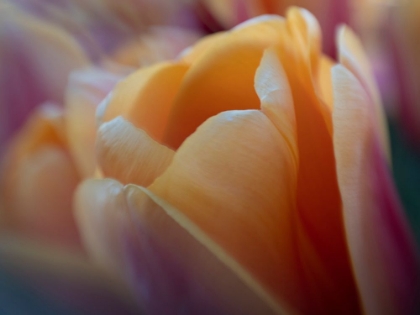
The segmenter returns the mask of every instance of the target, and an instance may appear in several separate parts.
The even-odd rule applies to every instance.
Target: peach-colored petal
[[[112,89],[117,82],[123,78],[123,73],[113,73],[97,67],[93,67],[75,71],[69,76],[69,83],[67,88],[65,105],[66,111],[66,129],[69,148],[72,154],[81,177],[87,177],[93,174],[95,167],[95,154],[94,150],[96,135],[96,127],[95,118],[96,108]]]
[[[419,310],[420,277],[419,272],[419,256],[415,249],[414,244],[394,190],[382,146],[379,141],[375,123],[374,102],[360,79],[341,65],[333,67],[334,107],[334,145],[337,164],[337,173],[343,204],[343,211],[346,230],[346,235],[355,276],[365,314],[417,314]]]
[[[119,270],[132,286],[148,313],[153,314],[165,314],[186,312],[192,314],[286,314],[283,310],[244,269],[180,212],[145,189],[131,185],[124,188],[120,183],[110,180],[90,180],[80,186],[76,199],[76,209],[85,222],[82,231],[96,236],[107,234],[103,239],[97,238],[98,242],[91,249],[95,252],[100,247],[111,257],[119,257]]]
[[[337,31],[337,38],[339,59],[340,63],[350,70],[359,80],[367,91],[369,97],[373,100],[375,116],[377,118],[372,122],[376,124],[379,131],[380,142],[386,152],[388,160],[390,160],[390,151],[388,139],[388,132],[385,115],[383,110],[379,92],[375,82],[369,60],[365,53],[360,41],[358,37],[354,34],[350,28],[343,26]]]
[[[176,148],[202,123],[208,118],[224,110],[247,109],[254,109],[259,108],[259,100],[253,88],[255,71],[259,63],[265,48],[276,43],[277,35],[285,21],[279,17],[265,17],[252,20],[217,38],[203,54],[193,62],[183,81],[171,111],[165,133],[164,143],[171,147]]]
[[[295,301],[301,298],[300,292],[293,296],[291,292],[299,292],[299,272],[295,266],[291,217],[295,204],[296,163],[287,142],[269,119],[260,110],[245,110],[241,111],[227,111],[209,119],[192,135],[184,142],[175,155],[172,163],[162,176],[150,186],[150,190],[176,207],[228,252],[280,300],[285,296]],[[293,104],[284,104],[285,109]]]
[[[185,62],[190,64],[194,62],[206,52],[206,50],[219,40],[219,38],[223,37],[225,35],[223,32],[219,32],[209,35],[208,35],[199,40],[197,43],[190,47],[185,48],[181,53],[180,51],[180,59]]]
[[[118,84],[107,101],[106,107],[101,110],[101,121],[108,121],[120,115],[138,127],[147,132],[149,136],[158,141],[162,138],[172,104],[186,71],[188,70],[188,65],[181,63],[164,62],[150,67],[141,69],[137,71]]]
[[[321,31],[317,20],[310,12],[304,9],[296,7],[292,7],[287,10],[287,18],[289,26],[297,47],[302,49],[301,53],[306,59],[307,57],[310,64],[310,69],[313,74],[318,73],[319,60],[321,53]]]
[[[149,137],[145,131],[138,129],[121,117],[118,117],[109,122],[102,124],[98,131],[98,136],[96,146],[97,156],[97,160],[104,176],[114,178],[125,184],[131,183],[147,187],[159,176],[164,172],[172,160],[174,153],[172,150],[160,144]]]
[[[0,242],[0,264],[2,280],[6,279],[6,283],[2,282],[2,286],[12,285],[1,290],[9,289],[5,297],[14,296],[11,301],[2,300],[2,312],[11,313],[50,313],[105,314],[109,315],[113,314],[130,315],[139,314],[139,308],[128,288],[122,281],[105,272],[93,264],[85,257],[58,247],[47,246],[31,241],[2,234]],[[21,300],[30,302],[22,308],[18,304]],[[10,305],[14,306],[11,310],[7,308]],[[7,282],[9,279],[14,282]]]
[[[13,186],[7,188],[9,193],[8,200],[14,200],[7,204],[7,211],[12,221],[11,223],[14,228],[28,236],[67,246],[78,247],[79,239],[72,212],[72,194],[78,182],[77,173],[67,153],[60,148],[44,146],[22,160],[16,171]]]
[[[72,214],[72,196],[79,179],[77,172],[65,146],[62,113],[54,107],[44,107],[35,115],[15,140],[4,162],[0,184],[0,196],[4,203],[4,215],[7,227],[30,237],[75,248],[80,246],[78,234]]]

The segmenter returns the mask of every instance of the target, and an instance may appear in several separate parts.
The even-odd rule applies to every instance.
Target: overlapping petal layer
[[[252,276],[192,222],[179,211],[146,189],[135,186],[123,187],[120,183],[110,180],[92,180],[86,182],[80,187],[76,197],[78,214],[82,216],[82,224],[86,227],[83,231],[93,237],[90,250],[101,258],[105,256],[117,261],[118,270],[136,290],[138,297],[150,314],[174,313],[209,314],[295,314],[291,312],[286,312],[255,280]],[[106,237],[112,243],[105,243],[100,236],[97,243],[94,239],[99,235]]]

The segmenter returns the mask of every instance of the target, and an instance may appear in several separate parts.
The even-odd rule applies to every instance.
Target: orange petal
[[[365,314],[417,314],[419,310],[420,270],[419,257],[397,198],[377,133],[373,108],[375,106],[365,87],[354,74],[340,64],[333,68],[334,106],[334,143],[337,166],[337,174],[342,198],[346,235],[355,276]]]
[[[335,64],[335,62],[326,56],[322,56],[320,61],[318,77],[317,80],[320,91],[320,96],[321,98],[332,112],[333,106],[333,99],[332,76],[332,68]]]
[[[65,151],[56,147],[43,146],[20,162],[11,179],[3,184],[7,186],[8,196],[6,206],[7,216],[12,228],[30,237],[75,248],[79,247],[79,239],[72,212],[72,194],[78,182],[78,177],[74,166]]]
[[[169,62],[164,62],[150,67],[141,69],[134,73],[118,84],[101,110],[101,121],[108,121],[116,117],[121,115],[136,126],[144,130],[154,139],[158,141],[162,138],[172,104],[188,66],[182,63],[176,64]]]
[[[97,160],[105,177],[111,177],[120,181],[125,184],[131,183],[147,187],[155,180],[154,179],[162,174],[172,160],[174,153],[173,151],[150,138],[145,131],[136,128],[121,117],[118,117],[109,122],[102,124],[98,131],[98,136],[96,146],[97,156]]]
[[[180,212],[145,189],[131,185],[124,188],[120,183],[110,180],[90,180],[80,186],[76,199],[77,211],[84,216],[85,221],[83,231],[92,230],[89,234],[97,236],[104,235],[103,239],[97,238],[98,243],[91,248],[95,251],[100,245],[109,257],[119,257],[119,271],[123,273],[148,312],[155,314],[177,313],[182,312],[201,314],[281,314],[286,313],[258,284],[245,270]]]
[[[321,30],[317,20],[310,12],[304,9],[295,7],[292,7],[287,10],[287,19],[290,30],[294,39],[294,43],[297,47],[302,49],[301,53],[309,62],[311,72],[315,74],[318,72],[319,61],[321,54]]]
[[[316,38],[313,39],[314,43],[304,38],[309,36],[306,29],[310,25],[305,16],[309,14],[307,11],[294,9],[289,11],[287,20],[289,33],[282,33],[283,41],[295,41],[289,50],[276,49],[288,78],[292,93],[295,110],[299,157],[297,191],[297,237],[301,250],[301,262],[304,273],[303,281],[307,286],[307,312],[324,313],[342,313],[355,314],[359,312],[358,299],[347,250],[341,211],[341,203],[336,176],[335,161],[332,139],[332,123],[331,112],[327,105],[322,102],[315,82],[317,75],[310,57],[311,45],[316,52]]]
[[[294,261],[295,256],[291,232],[293,228],[290,217],[295,205],[296,163],[286,141],[273,124],[260,110],[245,110],[243,111],[227,111],[209,119],[192,135],[184,142],[175,155],[172,163],[162,176],[150,186],[150,190],[176,207],[228,252],[266,288],[271,291],[280,299],[287,295],[287,298],[300,299],[299,293],[294,297],[288,293],[297,292],[301,289]]]
[[[257,96],[253,88],[255,71],[259,63],[265,48],[276,43],[277,35],[284,23],[283,18],[266,16],[251,20],[217,38],[200,57],[193,62],[183,81],[170,114],[165,134],[164,143],[173,148],[178,148],[185,138],[194,132],[196,128],[208,118],[226,110],[245,109],[258,109],[260,104]]]
[[[319,111],[322,115],[328,129],[332,134],[331,114],[331,110],[323,101],[320,85],[318,79],[320,68],[321,55],[320,48],[320,36],[316,19],[307,10],[296,8],[292,8],[288,10],[287,17],[286,31],[278,32],[278,36],[281,44],[275,48],[288,77],[290,86],[291,86],[296,104],[305,103],[311,103],[315,110]]]
[[[123,77],[122,74],[112,73],[102,69],[92,67],[86,69],[75,71],[69,76],[69,82],[66,93],[66,128],[69,147],[76,164],[81,177],[89,177],[94,173],[95,165],[95,156],[94,147],[96,136],[96,129],[95,116],[96,108],[112,89],[117,82]]]
[[[185,62],[190,64],[194,62],[204,54],[208,48],[219,40],[219,38],[223,37],[225,34],[224,32],[218,32],[220,33],[215,33],[204,37],[197,42],[197,43],[190,47],[183,49],[185,50],[180,53],[180,59]]]

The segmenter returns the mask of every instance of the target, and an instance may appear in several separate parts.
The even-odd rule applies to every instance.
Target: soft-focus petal
[[[194,224],[180,212],[148,191],[139,187],[133,186],[123,187],[119,182],[108,180],[90,180],[81,185],[77,193],[76,204],[77,211],[84,227],[83,231],[95,238],[99,235],[106,237],[98,242],[89,243],[90,236],[85,234],[88,244],[93,253],[100,251],[109,257],[118,258],[118,269],[132,285],[146,311],[151,314],[185,313],[192,314],[283,314],[282,309],[257,283],[250,275],[221,248],[212,241]],[[103,254],[96,254],[97,259],[104,258]]]
[[[22,10],[65,29],[74,36],[93,60],[97,61],[106,56],[112,56],[124,46],[138,40],[139,35],[152,25],[168,25],[195,29],[199,28],[195,15],[191,8],[191,1],[151,0],[126,0],[122,1],[106,0],[45,0],[41,1],[25,0],[1,0],[12,2]]]
[[[66,93],[65,107],[66,109],[66,129],[69,147],[81,177],[87,177],[93,174],[95,166],[95,154],[94,150],[96,135],[96,123],[95,118],[96,108],[112,89],[118,81],[122,79],[125,73],[121,70],[120,73],[112,72],[97,67],[93,67],[72,72],[69,78],[69,82]]]
[[[333,68],[334,105],[334,143],[337,166],[337,173],[343,205],[343,211],[347,239],[355,277],[360,294],[363,308],[366,314],[417,314],[419,310],[419,294],[420,290],[419,259],[393,187],[380,138],[375,121],[375,102],[355,75],[341,65]]]
[[[98,131],[98,136],[96,146],[97,156],[97,160],[104,176],[114,178],[125,184],[131,183],[147,187],[159,176],[164,172],[172,160],[174,153],[172,150],[160,144],[149,137],[145,131],[138,129],[121,117],[117,117],[111,121],[102,124]]]
[[[4,218],[6,227],[29,237],[51,243],[60,244],[80,250],[80,242],[72,211],[72,196],[79,180],[79,177],[65,145],[64,123],[61,110],[50,106],[40,108],[38,113],[32,118],[14,141],[2,166],[2,175],[0,181],[0,196],[4,205]]]
[[[68,33],[52,24],[19,11],[10,5],[0,4],[0,40],[1,44],[0,59],[0,93],[1,115],[0,144],[2,145],[23,123],[32,109],[46,101],[62,103],[68,76],[73,69],[81,67],[87,64],[87,58],[79,45]]]
[[[136,67],[144,67],[160,61],[175,59],[183,49],[193,44],[198,40],[200,34],[191,30],[173,27],[152,27],[138,38],[123,46],[114,54],[113,59],[115,62]]]

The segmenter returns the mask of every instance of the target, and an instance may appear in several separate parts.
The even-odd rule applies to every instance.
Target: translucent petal
[[[120,116],[106,123],[102,124],[98,131],[98,135],[96,144],[97,160],[105,177],[109,177],[114,178],[125,184],[131,183],[147,187],[159,176],[164,172],[172,160],[174,153],[172,150],[160,144],[151,138],[142,130],[135,127]]]
[[[334,145],[337,164],[337,173],[343,205],[343,212],[347,238],[354,274],[361,297],[363,309],[366,314],[416,314],[419,310],[418,294],[420,286],[419,261],[419,254],[416,250],[401,208],[396,196],[385,158],[383,148],[380,144],[375,124],[374,106],[372,99],[359,79],[342,65],[333,67],[334,107]]]

